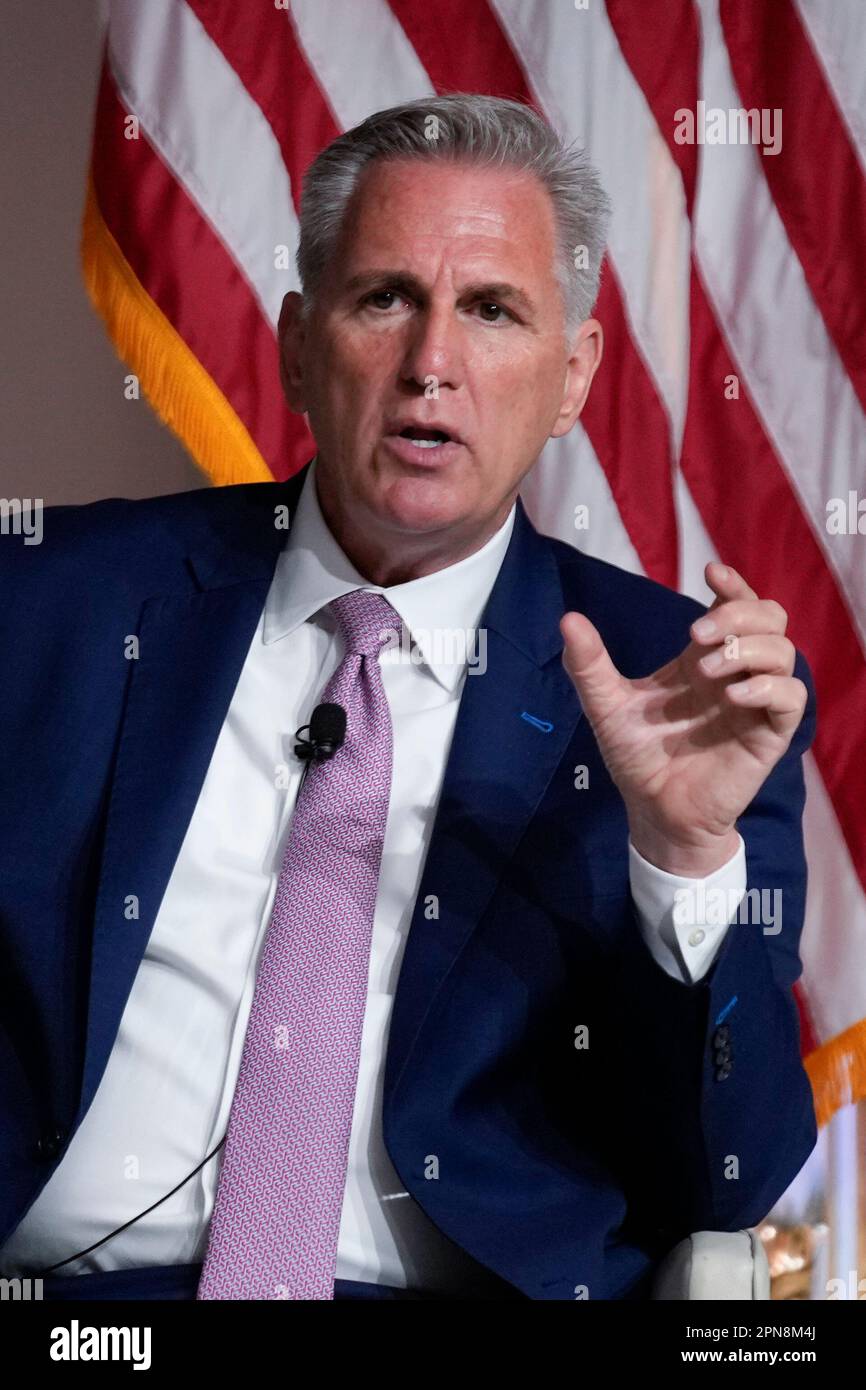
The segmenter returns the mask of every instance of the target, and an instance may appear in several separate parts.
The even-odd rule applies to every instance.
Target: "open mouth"
[[[394,422],[384,440],[385,447],[408,469],[434,470],[452,466],[460,459],[464,449],[463,441],[459,437],[440,427],[425,424],[405,426],[397,432],[399,422]]]
[[[434,449],[452,441],[452,437],[444,431],[424,428],[425,427],[408,427],[400,432],[399,437],[410,440],[419,447],[423,448]]]

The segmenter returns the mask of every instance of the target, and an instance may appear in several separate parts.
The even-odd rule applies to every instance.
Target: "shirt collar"
[[[497,532],[477,551],[454,564],[417,579],[388,587],[371,584],[357,571],[333,535],[322,514],[315,488],[315,458],[306,475],[284,549],[280,552],[265,606],[262,641],[267,645],[286,636],[339,595],[358,588],[382,593],[400,616],[425,665],[445,689],[454,691],[470,660],[474,662],[482,655],[476,630],[505,555],[513,531],[516,503]]]

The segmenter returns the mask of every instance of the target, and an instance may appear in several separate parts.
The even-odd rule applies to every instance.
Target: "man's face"
[[[465,554],[482,543],[503,522],[519,486],[548,437],[565,433],[577,418],[600,355],[601,327],[589,319],[566,345],[561,291],[555,276],[554,212],[544,186],[527,174],[442,163],[403,160],[375,163],[362,176],[308,325],[300,326],[299,295],[287,295],[280,324],[284,386],[292,408],[306,410],[317,445],[319,490],[327,520],[337,520],[345,537],[420,553],[425,543],[441,550],[448,539]],[[435,437],[434,429],[447,432],[452,441],[429,448],[412,442],[405,432]]]

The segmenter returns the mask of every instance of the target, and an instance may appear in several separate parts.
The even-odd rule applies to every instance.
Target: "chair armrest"
[[[705,1300],[770,1300],[770,1272],[763,1243],[755,1231],[745,1229],[737,1232],[721,1232],[703,1231],[691,1235],[674,1247],[661,1263],[654,1277],[651,1296],[653,1300],[680,1301]]]

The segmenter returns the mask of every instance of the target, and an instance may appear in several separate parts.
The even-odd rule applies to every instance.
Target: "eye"
[[[391,307],[391,304],[373,303],[376,301],[401,299],[402,297],[395,291],[387,289],[382,289],[371,292],[361,301],[364,306],[385,310]]]
[[[502,314],[506,315],[509,319],[513,320],[513,317],[508,310],[494,301],[479,301],[479,307],[484,310],[493,310],[496,315]],[[484,321],[488,323],[496,323],[503,321],[500,319],[494,319],[485,317]]]

